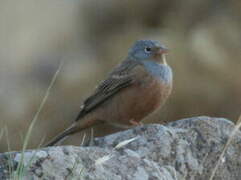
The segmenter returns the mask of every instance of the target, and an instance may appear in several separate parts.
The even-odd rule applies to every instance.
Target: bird
[[[108,74],[105,80],[101,81],[91,95],[83,101],[80,111],[72,124],[68,128],[48,142],[45,146],[51,146],[55,145],[64,138],[87,129],[96,126],[94,125],[108,124],[115,127],[127,128],[141,124],[141,120],[149,114],[162,107],[171,93],[173,81],[173,75],[171,67],[166,63],[166,54],[168,53],[168,49],[161,42],[154,40],[137,40],[130,49],[126,58]]]

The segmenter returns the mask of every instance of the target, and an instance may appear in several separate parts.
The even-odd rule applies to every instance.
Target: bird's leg
[[[128,129],[132,127],[133,126],[139,126],[143,125],[143,123],[139,121],[134,121],[136,120],[133,119],[129,120],[129,121],[131,125],[127,125],[111,122],[105,122],[108,124],[114,127],[124,129]]]
[[[129,122],[134,126],[142,126],[144,124],[140,121],[136,121],[133,119],[129,120]]]

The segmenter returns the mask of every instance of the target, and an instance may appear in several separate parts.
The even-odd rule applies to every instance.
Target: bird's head
[[[167,53],[168,49],[163,45],[159,42],[154,40],[139,40],[135,42],[135,43],[132,47],[129,52],[128,57],[135,60],[146,60],[157,61],[155,62],[166,64],[165,55]]]

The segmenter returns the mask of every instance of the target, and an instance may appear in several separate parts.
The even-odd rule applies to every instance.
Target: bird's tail
[[[77,130],[76,126],[77,125],[73,124],[72,125],[59,134],[47,143],[44,145],[44,147],[56,145],[55,144],[62,140],[66,137],[76,132]]]
[[[56,145],[55,144],[62,140],[66,137],[77,132],[79,132],[88,128],[92,127],[94,125],[101,123],[103,123],[104,122],[99,120],[97,121],[96,119],[90,118],[92,119],[87,119],[83,120],[83,119],[79,122],[75,122],[69,127],[61,133],[52,139],[51,141],[44,145],[44,147]]]

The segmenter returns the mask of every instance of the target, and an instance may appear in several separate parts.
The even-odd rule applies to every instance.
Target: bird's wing
[[[78,115],[75,121],[77,121],[97,107],[99,105],[104,102],[112,96],[123,89],[131,85],[134,81],[135,71],[133,71],[134,68],[139,65],[139,63],[135,61],[126,60],[121,64],[114,69],[109,75],[107,79],[101,82],[92,95],[86,99],[81,107],[81,110]]]

